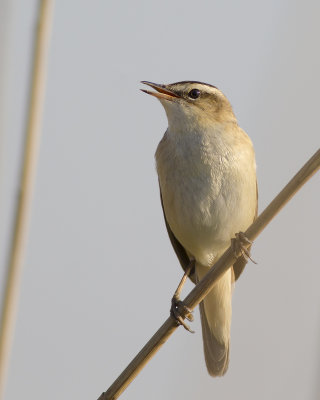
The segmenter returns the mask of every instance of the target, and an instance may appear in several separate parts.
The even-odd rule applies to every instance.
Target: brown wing
[[[242,256],[235,262],[234,266],[233,264],[234,278],[235,282],[240,276],[244,269],[246,264],[247,264],[247,260]],[[256,190],[257,202],[255,215],[253,221],[257,218],[258,210],[258,190],[257,181],[256,184]],[[248,248],[249,253],[250,252],[251,246],[251,244]]]
[[[184,271],[185,271],[188,266],[190,262],[190,260],[184,248],[174,235],[167,221],[163,204],[162,196],[161,191],[161,187],[160,190],[160,195],[162,208],[165,222],[167,230],[171,243],[180,263]],[[190,273],[189,277],[193,283],[196,283],[195,269],[193,268]]]

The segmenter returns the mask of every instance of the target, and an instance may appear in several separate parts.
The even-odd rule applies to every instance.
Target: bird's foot
[[[253,242],[248,239],[243,232],[240,232],[235,234],[235,239],[234,237],[231,241],[231,246],[235,256],[238,256],[239,252],[246,260],[250,259],[254,264],[258,264],[251,257],[250,252],[247,248],[248,245],[252,245]]]
[[[189,309],[180,299],[175,293],[171,301],[171,305],[170,314],[174,320],[175,320],[178,325],[182,325],[185,329],[192,333],[194,333],[194,331],[184,322],[184,318],[188,319],[191,323],[194,319],[194,318],[192,314],[192,310]]]
[[[194,334],[194,331],[184,322],[184,318],[186,318],[190,321],[193,321],[193,317],[192,312],[180,299],[180,294],[183,286],[186,280],[194,266],[195,262],[194,260],[191,260],[172,298],[171,303],[170,313],[171,317],[175,320],[178,325],[182,325],[185,329]]]

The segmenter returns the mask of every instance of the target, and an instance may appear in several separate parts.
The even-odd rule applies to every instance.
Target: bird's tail
[[[228,368],[229,360],[229,353],[230,331],[232,309],[231,308],[232,286],[232,272],[230,267],[219,279],[211,291],[200,304],[200,309],[205,359],[208,371],[211,376],[221,376],[225,374]],[[201,280],[208,271],[208,268],[197,264],[196,269],[197,279]]]

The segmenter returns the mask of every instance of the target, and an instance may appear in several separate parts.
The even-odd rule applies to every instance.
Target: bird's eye
[[[197,99],[200,95],[200,90],[196,89],[192,89],[188,94],[188,97],[192,99]]]

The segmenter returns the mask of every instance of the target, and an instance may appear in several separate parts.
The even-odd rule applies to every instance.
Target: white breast
[[[214,131],[204,132],[173,132],[168,130],[159,144],[156,153],[156,161],[166,218],[174,234],[191,256],[203,265],[208,267],[230,244],[230,240],[236,232],[243,231],[252,223],[256,209],[256,181],[254,151],[250,139],[236,124],[228,127],[218,126]]]

